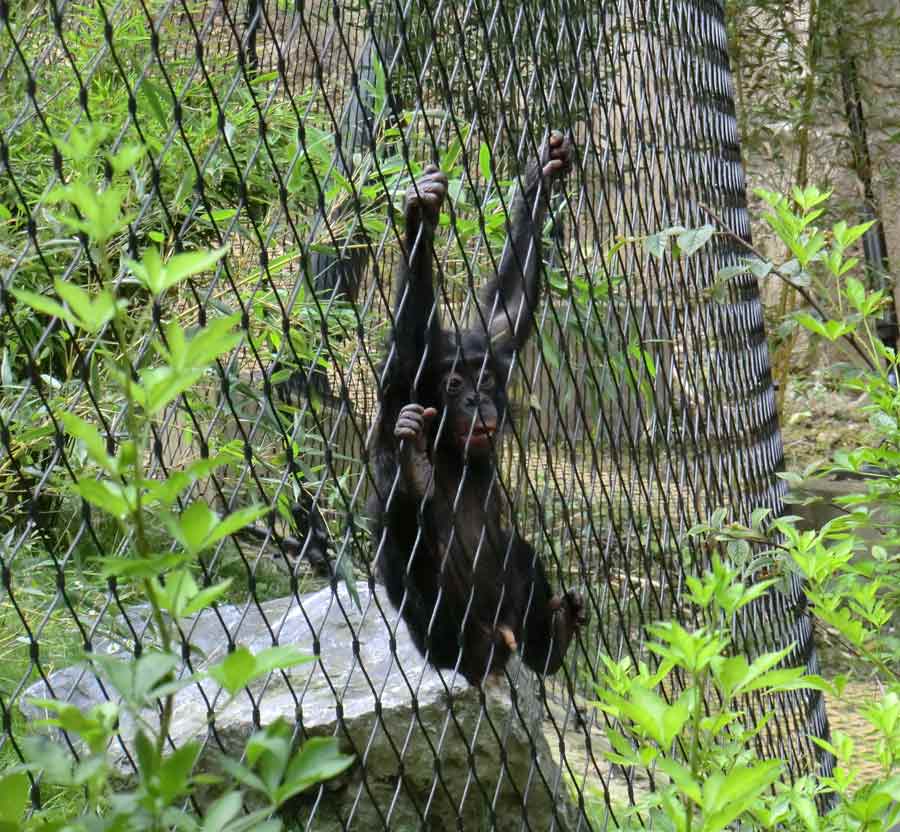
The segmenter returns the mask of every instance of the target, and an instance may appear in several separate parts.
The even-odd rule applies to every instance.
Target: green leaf
[[[162,100],[168,97],[166,91],[145,77],[141,81],[140,85],[137,89],[137,95],[144,100],[147,106],[160,128],[164,131],[169,131],[170,125],[165,110],[162,104]]]
[[[769,261],[762,260],[758,258],[750,258],[747,262],[749,268],[752,274],[759,280],[766,278],[771,273],[774,268],[774,264]]]
[[[216,525],[208,534],[204,544],[204,549],[228,536],[232,535],[255,522],[268,513],[268,508],[263,505],[255,505],[233,511],[220,521]]]
[[[219,518],[203,500],[196,500],[178,517],[175,532],[177,538],[187,551],[196,554],[204,549],[209,536],[219,523]]]
[[[33,735],[20,738],[19,743],[22,749],[24,757],[30,769],[42,771],[47,782],[58,785],[74,785],[74,759],[68,749],[61,744],[43,735]]]
[[[156,416],[168,405],[196,383],[204,375],[205,369],[178,369],[170,367],[157,367],[141,370],[141,386],[135,390],[135,397],[143,407],[149,417]]]
[[[665,254],[668,241],[668,235],[664,233],[657,233],[646,237],[643,242],[644,250],[651,256],[657,259],[662,259]]]
[[[704,246],[712,237],[716,231],[714,226],[707,224],[699,228],[687,230],[678,235],[676,239],[678,245],[684,255],[690,256]]]
[[[122,174],[126,173],[138,163],[142,159],[146,152],[146,148],[139,144],[126,144],[121,147],[117,153],[113,155],[109,154],[106,157],[115,173]]]
[[[487,143],[481,142],[479,149],[479,168],[481,176],[485,182],[491,182],[492,178],[491,163],[491,150]]]
[[[779,778],[784,763],[779,760],[768,760],[749,766],[735,766],[726,774],[714,773],[707,778],[703,786],[702,806],[705,818],[704,830],[710,832],[718,832],[726,827],[751,807],[754,801]]]
[[[351,556],[345,552],[341,552],[338,557],[335,563],[335,574],[344,584],[352,601],[358,610],[362,613],[361,599],[356,584],[356,577]]]
[[[157,771],[161,761],[161,756],[157,749],[156,745],[147,735],[144,730],[138,730],[135,739],[135,749],[141,776],[144,781],[150,781]]]
[[[219,683],[229,694],[234,695],[257,679],[276,669],[283,669],[314,661],[315,657],[303,653],[293,645],[284,645],[266,649],[255,655],[243,646],[237,648],[219,663],[209,668],[209,675]]]
[[[157,298],[171,287],[194,275],[211,269],[228,251],[225,247],[208,251],[185,252],[174,255],[164,264],[157,248],[151,247],[144,251],[141,261],[125,260],[135,277]]]
[[[203,832],[222,832],[226,825],[240,813],[243,806],[241,792],[233,791],[225,794],[209,806],[204,813]]]
[[[746,263],[721,267],[716,273],[715,278],[717,282],[727,282],[738,276],[748,273],[749,267]]]
[[[846,280],[844,290],[844,294],[853,306],[858,310],[862,311],[865,307],[866,291],[862,283],[856,278],[851,277]]]
[[[238,762],[224,755],[219,755],[217,761],[219,766],[225,773],[229,775],[237,782],[242,784],[252,790],[257,791],[264,795],[268,795],[268,791],[263,781],[249,769]]]
[[[187,370],[206,369],[218,357],[234,348],[242,338],[240,331],[233,331],[234,326],[239,322],[240,315],[236,314],[231,316],[215,319],[194,333],[190,339],[186,339],[180,326],[175,321],[167,327],[167,339],[169,346],[169,363],[175,370]]]
[[[875,225],[876,221],[872,220],[848,228],[846,221],[839,221],[832,229],[832,233],[835,240],[843,250],[848,247],[861,237]]]
[[[810,331],[820,335],[830,341],[835,341],[854,330],[854,326],[852,324],[837,320],[821,321],[813,317],[807,313],[799,312],[794,314],[794,318],[805,328]]]
[[[74,413],[69,411],[62,411],[60,417],[67,434],[80,441],[84,446],[90,458],[108,473],[114,473],[117,467],[115,461],[108,455],[106,443],[101,436],[94,425],[82,419]]]
[[[106,480],[99,481],[86,478],[81,478],[72,488],[85,500],[110,515],[120,520],[124,520],[131,515],[134,507],[124,487],[116,483]]]
[[[191,790],[191,776],[201,750],[200,744],[195,741],[189,741],[166,756],[159,768],[158,781],[160,794],[167,803],[171,803],[177,798],[188,794]]]
[[[175,618],[183,618],[197,613],[210,606],[227,591],[232,581],[230,578],[204,589],[199,589],[190,571],[185,568],[166,576],[165,584],[157,579],[154,584],[161,607]]]
[[[276,802],[280,805],[293,796],[322,781],[330,779],[344,771],[353,763],[355,757],[341,753],[338,741],[334,738],[325,738],[315,737],[307,740],[290,762],[284,777],[284,782],[276,792]]]
[[[153,702],[157,697],[155,690],[159,684],[167,681],[167,677],[175,670],[180,660],[174,655],[153,651],[135,659],[123,659],[95,654],[90,655],[91,661],[100,668],[111,684],[124,700],[137,707],[142,707]]]
[[[165,267],[166,275],[162,291],[188,278],[211,269],[229,251],[225,246],[217,249],[206,251],[199,251],[179,253],[170,258]]]
[[[110,187],[103,191],[98,191],[92,186],[79,180],[55,189],[48,196],[48,202],[66,202],[76,207],[82,218],[70,215],[60,216],[59,220],[74,230],[86,233],[93,241],[101,245],[127,227],[129,218],[121,212],[125,194],[120,188]]]
[[[658,767],[668,776],[681,792],[699,806],[702,802],[700,785],[691,773],[690,769],[672,758],[660,757],[657,761]]]
[[[104,289],[93,296],[77,285],[57,278],[54,283],[58,295],[68,306],[77,317],[79,326],[89,332],[98,332],[110,321],[114,318],[117,310],[117,303],[111,292]]]
[[[76,318],[61,305],[55,301],[42,295],[25,290],[12,288],[11,294],[20,301],[24,303],[36,311],[67,322],[73,327],[77,326]]]
[[[238,815],[243,807],[241,792],[233,791],[225,794],[209,806],[204,813],[203,832],[221,832],[229,822]]]
[[[0,778],[0,821],[14,825],[17,829],[23,818],[26,806],[29,801],[30,782],[25,772],[14,772]]]
[[[185,565],[193,560],[191,554],[179,553],[162,553],[145,558],[121,557],[110,557],[100,558],[103,577],[116,577],[137,580],[156,577]]]

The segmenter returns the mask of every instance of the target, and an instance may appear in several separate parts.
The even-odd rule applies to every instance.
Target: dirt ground
[[[874,436],[861,396],[853,396],[827,385],[818,377],[792,380],[785,396],[785,412],[782,421],[782,432],[787,469],[801,473],[810,465],[828,460],[835,451],[853,449]]]

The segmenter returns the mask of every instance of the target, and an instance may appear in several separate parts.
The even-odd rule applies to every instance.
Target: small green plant
[[[278,646],[253,654],[241,646],[201,674],[182,671],[176,625],[182,619],[202,613],[226,593],[229,581],[205,585],[198,568],[202,554],[264,514],[266,506],[251,506],[221,517],[200,499],[183,506],[180,500],[190,486],[229,460],[222,455],[196,461],[161,478],[148,476],[152,424],[162,411],[197,384],[218,358],[232,351],[243,338],[236,314],[212,318],[196,330],[186,332],[177,320],[161,321],[162,298],[181,283],[216,266],[225,250],[185,252],[166,258],[153,246],[125,264],[143,294],[140,306],[116,294],[108,244],[127,222],[124,191],[112,186],[98,191],[90,175],[75,178],[52,195],[64,224],[83,235],[96,268],[94,282],[88,288],[57,278],[54,296],[16,288],[11,292],[19,303],[58,320],[75,349],[97,344],[107,381],[119,400],[111,429],[101,433],[93,420],[61,408],[53,415],[65,429],[67,449],[81,452],[85,461],[70,489],[96,515],[107,516],[132,543],[123,556],[102,558],[103,577],[123,587],[134,586],[151,606],[154,645],[134,659],[121,659],[93,654],[86,660],[117,694],[118,700],[97,705],[86,712],[66,702],[38,701],[51,715],[45,724],[80,739],[84,752],[76,759],[63,745],[36,734],[19,742],[25,760],[0,778],[0,828],[141,829],[277,830],[281,823],[272,816],[291,796],[348,768],[353,758],[341,753],[335,738],[314,738],[295,748],[293,727],[279,719],[248,739],[243,762],[222,758],[221,768],[234,782],[208,810],[202,823],[183,808],[197,787],[223,781],[195,773],[202,745],[194,740],[167,751],[168,734],[178,692],[208,676],[233,698],[255,680],[313,659],[292,646]],[[84,813],[47,824],[39,811],[23,821],[32,777],[47,783],[84,790],[87,804]],[[133,748],[137,766],[135,786],[120,788],[107,749],[123,724],[134,724]],[[127,146],[109,160],[113,170],[126,169],[140,152]],[[175,545],[162,547],[150,532],[151,518],[161,521]],[[138,363],[135,344],[152,335],[153,354]],[[245,810],[244,796],[252,791],[256,808]]]
[[[791,199],[761,192],[771,210],[763,217],[793,255],[787,263],[776,265],[755,252],[720,271],[704,301],[713,302],[728,295],[728,282],[737,275],[775,276],[789,283],[809,304],[792,318],[815,337],[843,344],[851,361],[837,368],[843,383],[864,397],[877,442],[835,455],[833,462],[804,476],[838,473],[860,477],[860,491],[836,500],[846,512],[818,529],[804,530],[792,515],[771,519],[767,510],[757,510],[746,525],[729,519],[724,508],[691,530],[698,551],[711,554],[711,567],[701,578],[689,577],[687,598],[704,624],[691,630],[669,621],[649,627],[654,666],[606,660],[606,670],[597,687],[597,706],[611,719],[609,758],[622,765],[655,769],[658,789],[622,814],[622,826],[636,826],[650,818],[653,826],[683,832],[729,828],[887,831],[900,821],[900,641],[897,637],[900,577],[900,402],[897,354],[878,338],[875,324],[889,298],[882,289],[869,290],[856,275],[859,263],[849,250],[870,226],[838,222],[826,230],[816,227],[828,195],[809,187],[794,192]],[[801,585],[816,623],[855,657],[855,673],[877,677],[883,695],[861,711],[871,731],[865,747],[837,730],[829,739],[809,738],[836,761],[831,775],[801,777],[788,786],[787,761],[759,758],[754,741],[777,706],[776,696],[800,687],[817,688],[839,702],[849,677],[840,673],[829,681],[783,665],[793,646],[749,660],[733,651],[730,624],[763,594],[784,590]],[[694,253],[717,233],[713,225],[694,230],[669,229],[645,241],[650,255],[663,258],[673,238],[677,255]],[[771,704],[769,715],[751,723],[745,703],[749,694]],[[827,275],[815,297],[807,290],[817,276]],[[816,809],[822,798],[834,805],[825,814]],[[815,298],[834,286],[826,306]],[[800,481],[798,473],[783,473],[788,482]],[[876,775],[862,776],[863,764]]]
[[[774,713],[774,697],[789,690],[823,684],[798,669],[781,666],[791,648],[764,654],[751,661],[733,650],[729,624],[740,611],[771,589],[773,580],[744,584],[738,571],[714,556],[710,570],[701,577],[688,577],[686,599],[708,623],[691,630],[675,622],[661,622],[647,629],[653,640],[647,646],[657,660],[653,666],[605,658],[605,672],[596,686],[597,707],[610,717],[608,759],[622,766],[656,769],[656,789],[627,810],[620,820],[625,828],[638,828],[648,821],[653,828],[715,832],[735,824],[756,825],[784,793],[776,787],[784,764],[778,760],[760,760],[753,752],[753,742]],[[745,705],[750,694],[773,702],[773,710],[755,722],[750,719]],[[792,799],[801,812],[816,814],[811,794],[799,791]]]

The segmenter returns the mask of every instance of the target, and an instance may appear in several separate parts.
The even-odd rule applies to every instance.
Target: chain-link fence
[[[243,342],[154,422],[148,477],[167,475],[202,457],[226,455],[228,463],[192,484],[185,501],[203,497],[223,514],[257,502],[271,508],[270,520],[222,542],[199,564],[202,583],[231,577],[230,593],[213,610],[181,623],[185,664],[191,668],[237,645],[297,644],[318,656],[316,665],[278,676],[230,702],[199,684],[185,690],[170,735],[173,743],[200,736],[206,750],[234,751],[248,732],[280,714],[295,717],[299,735],[334,734],[358,760],[350,776],[305,795],[296,810],[310,828],[589,828],[653,788],[653,774],[611,765],[604,756],[603,716],[588,705],[602,655],[647,659],[645,626],[658,619],[687,620],[683,580],[708,561],[685,533],[721,505],[744,521],[760,506],[780,511],[782,452],[756,280],[746,273],[717,288],[716,275],[743,253],[735,238],[718,234],[691,257],[677,257],[658,232],[717,221],[745,240],[749,231],[721,4],[713,0],[325,2],[292,0],[159,0],[0,2],[0,263],[3,284],[0,424],[2,512],[1,755],[15,762],[36,693],[88,705],[109,692],[78,660],[82,650],[137,656],[155,638],[146,605],[100,573],[97,559],[127,551],[132,538],[94,513],[66,486],[83,475],[85,460],[58,420],[62,409],[94,422],[113,448],[123,435],[125,414],[103,386],[104,337],[76,355],[58,322],[13,301],[11,287],[41,292],[59,276],[89,285],[95,265],[83,237],[60,230],[53,190],[70,178],[84,133],[99,130],[110,153],[135,143],[147,151],[126,170],[130,222],[112,240],[119,291],[129,296],[127,259],[155,244],[167,252],[222,245],[228,253],[214,271],[167,296],[156,318],[193,328],[225,313],[240,313]],[[511,198],[555,128],[569,136],[572,169],[550,192],[534,336],[512,355],[507,388],[514,412],[492,439],[491,507],[534,548],[553,588],[580,591],[589,620],[575,635],[558,672],[540,679],[512,661],[487,693],[467,685],[457,670],[427,667],[378,581],[379,534],[391,495],[379,495],[374,468],[381,365],[396,317],[391,310],[403,254],[404,194],[426,164],[437,163],[448,177],[446,203],[434,239],[434,271],[444,327],[454,333],[504,256]],[[736,644],[749,655],[795,643],[791,661],[816,669],[811,631],[799,586],[767,595],[735,624]],[[762,751],[786,758],[797,775],[818,766],[809,735],[827,732],[821,698],[806,691],[747,705],[752,718],[777,710],[761,736]],[[151,360],[150,337],[134,345],[135,367]],[[132,764],[125,725],[117,753],[124,771]],[[451,504],[468,518],[484,518],[463,499]]]

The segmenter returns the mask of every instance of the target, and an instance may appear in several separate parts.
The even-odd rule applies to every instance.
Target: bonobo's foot
[[[427,447],[428,425],[438,412],[435,408],[425,408],[421,405],[413,403],[403,407],[395,423],[394,435],[396,439],[405,441],[404,449],[401,458],[401,468],[408,490],[417,497],[429,496],[433,480],[433,470],[428,457]]]
[[[573,590],[568,590],[562,598],[555,596],[550,600],[550,609],[560,613],[556,618],[556,634],[561,652],[564,652],[576,630],[587,623],[588,619],[587,609],[584,598],[580,592]]]
[[[572,164],[573,150],[571,142],[562,132],[555,130],[551,132],[548,142],[541,152],[542,175],[549,179],[562,178],[571,168]]]
[[[407,190],[406,203],[407,222],[417,220],[432,226],[437,226],[441,206],[447,194],[448,182],[447,176],[434,165],[428,165],[420,176]]]
[[[502,641],[510,652],[515,652],[518,648],[516,637],[512,630],[507,625],[501,625],[497,627],[497,633],[500,637]]]

